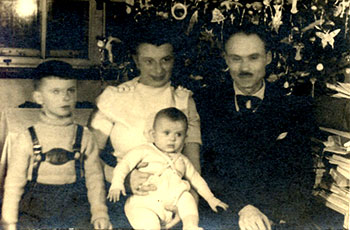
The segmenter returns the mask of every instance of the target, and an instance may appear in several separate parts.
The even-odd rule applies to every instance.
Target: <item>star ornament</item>
[[[341,30],[342,29],[337,29],[331,32],[329,30],[321,32],[320,31],[316,32],[316,36],[320,38],[321,40],[322,47],[324,48],[329,44],[332,48],[333,50],[334,46],[334,37],[338,35],[338,34]]]
[[[211,22],[215,22],[219,23],[219,24],[225,20],[225,17],[224,16],[219,9],[215,8],[212,12],[212,18]]]
[[[200,39],[200,40],[209,41],[213,41],[214,36],[213,31],[213,29],[209,30],[207,29],[206,28],[204,32],[203,30],[200,34],[201,34]]]

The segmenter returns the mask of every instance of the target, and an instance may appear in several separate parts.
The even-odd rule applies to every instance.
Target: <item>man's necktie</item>
[[[262,100],[259,98],[254,96],[236,95],[237,101],[237,103],[239,107],[239,111],[244,112],[251,112],[255,111],[260,104]]]

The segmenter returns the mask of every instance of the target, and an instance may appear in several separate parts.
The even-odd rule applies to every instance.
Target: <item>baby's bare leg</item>
[[[160,224],[158,216],[151,210],[147,208],[135,207],[131,209],[129,208],[127,212],[126,211],[126,215],[132,227],[137,230],[160,230],[161,227]]]
[[[197,204],[195,200],[192,195],[188,192],[184,192],[180,197],[178,201],[177,206],[180,218],[182,221],[184,230],[197,230],[199,229],[198,225],[199,221],[198,209]]]

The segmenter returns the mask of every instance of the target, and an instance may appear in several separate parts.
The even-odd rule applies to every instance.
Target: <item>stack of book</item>
[[[349,220],[350,198],[350,133],[332,129],[319,127],[320,129],[328,133],[328,140],[323,142],[324,146],[320,157],[323,162],[322,167],[318,167],[318,173],[316,170],[316,175],[317,175],[314,188],[315,195],[322,199],[326,206],[344,215],[345,214],[344,227],[349,230]]]
[[[327,88],[328,88],[335,91],[337,93],[331,96],[334,97],[350,99],[350,83],[345,83],[337,82],[336,84],[332,84],[328,83],[326,84]]]

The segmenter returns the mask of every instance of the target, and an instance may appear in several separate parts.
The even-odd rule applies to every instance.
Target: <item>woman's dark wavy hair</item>
[[[143,43],[147,43],[159,46],[160,45],[168,43],[172,44],[174,49],[175,54],[181,46],[181,44],[184,38],[183,32],[178,24],[162,18],[157,16],[149,17],[151,16],[145,16],[139,18],[133,25],[133,31],[132,36],[130,36],[127,42],[129,44],[129,48],[132,54],[136,54],[138,46]]]

